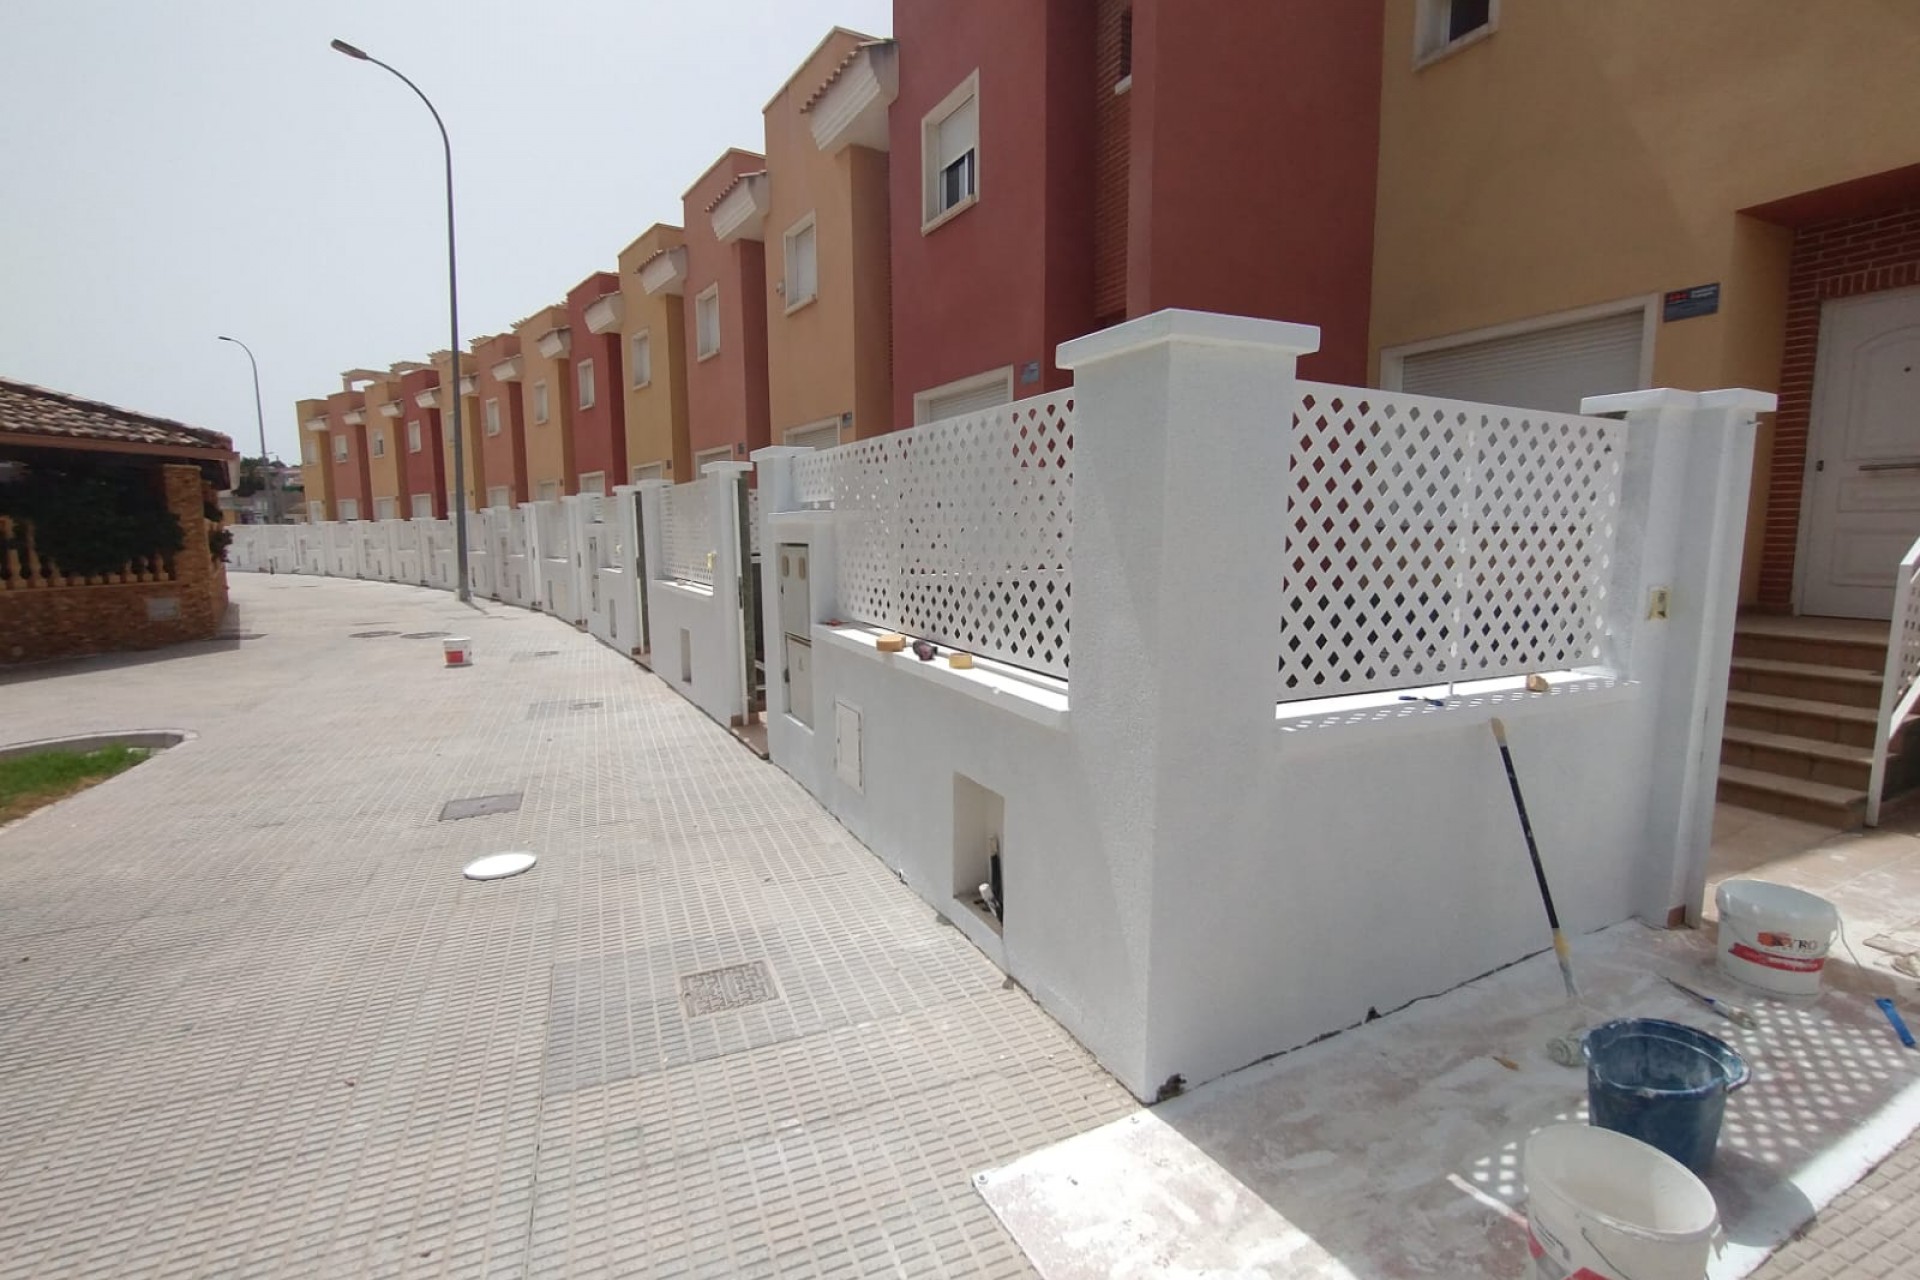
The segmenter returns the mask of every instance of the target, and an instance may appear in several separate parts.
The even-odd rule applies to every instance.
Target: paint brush
[[[1752,1030],[1758,1028],[1755,1020],[1743,1009],[1690,987],[1670,977],[1662,975],[1665,981],[1686,995],[1702,1004],[1716,1014],[1745,1029]]]
[[[1886,1017],[1901,1042],[1910,1049],[1916,1047],[1915,1038],[1898,1012],[1892,999],[1881,997],[1874,1001]]]

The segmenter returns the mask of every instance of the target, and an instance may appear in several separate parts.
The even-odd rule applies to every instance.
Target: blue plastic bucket
[[[1743,1056],[1718,1038],[1679,1023],[1655,1019],[1621,1019],[1590,1029],[1582,1041],[1588,1068],[1588,1097],[1591,1125],[1634,1137],[1667,1154],[1697,1174],[1710,1172],[1722,1123],[1727,1095],[1748,1082],[1751,1074]]]

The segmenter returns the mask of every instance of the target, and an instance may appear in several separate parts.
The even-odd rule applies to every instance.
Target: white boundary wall
[[[747,715],[739,582],[743,559],[739,542],[738,476],[752,469],[746,462],[707,463],[700,480],[675,487],[664,481],[643,481],[640,486],[645,543],[649,550],[649,579],[645,586],[653,671],[724,726]],[[675,575],[676,569],[709,578],[705,584]]]
[[[1627,412],[1605,642],[1613,667],[1551,673],[1552,693],[1526,694],[1520,674],[1464,685],[1441,707],[1386,691],[1284,704],[1272,627],[1286,612],[1284,503],[1291,459],[1284,407],[1297,404],[1296,358],[1318,346],[1309,326],[1166,311],[1063,345],[1058,362],[1075,373],[1072,685],[983,663],[970,672],[875,651],[870,628],[832,627],[835,510],[797,510],[789,449],[760,450],[771,756],[1010,973],[1143,1099],[1177,1075],[1189,1086],[1466,980],[1546,946],[1547,932],[1488,720],[1504,716],[1562,918],[1578,933],[1635,915],[1661,926],[1702,892],[1756,413],[1773,402],[1758,392],[1643,392],[1591,402],[1588,413]],[[810,547],[812,729],[789,715],[777,608],[779,546],[797,542]],[[990,829],[1000,835],[1007,910],[1003,933],[968,905]],[[1653,587],[1670,590],[1670,619],[1644,617]],[[656,660],[670,648],[669,629],[655,629]]]

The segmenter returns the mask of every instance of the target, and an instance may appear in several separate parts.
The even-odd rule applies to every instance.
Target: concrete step
[[[1813,740],[1836,742],[1870,749],[1874,743],[1877,709],[1732,689],[1728,694],[1726,718],[1728,726],[1736,726]]]
[[[1730,688],[1752,692],[1846,705],[1877,708],[1880,696],[1881,672],[1864,668],[1754,657],[1734,656],[1731,666]]]
[[[1733,652],[1736,658],[1742,657],[1843,667],[1878,672],[1883,669],[1889,634],[1888,624],[1839,619],[1813,619],[1744,615],[1737,621]]]
[[[1857,826],[1863,818],[1866,798],[1865,790],[1785,777],[1755,769],[1723,764],[1719,771],[1718,798],[1723,802],[1774,813],[1804,821],[1841,828]]]
[[[1793,778],[1864,790],[1870,781],[1872,756],[1870,748],[1731,725],[1724,730],[1722,764]]]

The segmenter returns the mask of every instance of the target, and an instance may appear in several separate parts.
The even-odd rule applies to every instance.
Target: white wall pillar
[[[719,638],[735,669],[728,693],[727,717],[743,725],[750,712],[752,692],[746,670],[747,621],[744,616],[744,575],[751,569],[749,549],[741,537],[742,492],[740,480],[754,469],[751,462],[722,461],[705,464],[702,478],[714,479],[711,515],[715,556],[711,572]]]
[[[1100,1029],[1102,1056],[1137,1094],[1148,1096],[1174,1071],[1191,1071],[1189,1012],[1206,997],[1171,979],[1171,948],[1207,943],[1190,888],[1195,879],[1245,874],[1218,862],[1248,844],[1238,830],[1248,789],[1265,787],[1278,684],[1285,491],[1297,357],[1319,349],[1314,326],[1167,310],[1062,344],[1057,363],[1075,375],[1073,615],[1070,730],[1097,819],[1100,881],[1076,889],[1112,906],[1131,961],[1120,1003],[1145,1012],[1140,1026]]]
[[[1616,547],[1616,597],[1610,611],[1616,636],[1614,659],[1628,677],[1645,685],[1654,709],[1647,763],[1648,828],[1637,893],[1637,915],[1656,927],[1697,916],[1704,888],[1723,730],[1757,414],[1775,409],[1775,395],[1746,389],[1693,392],[1659,388],[1584,399],[1584,414],[1623,413],[1629,426]],[[1667,618],[1649,617],[1656,589],[1667,591]]]

